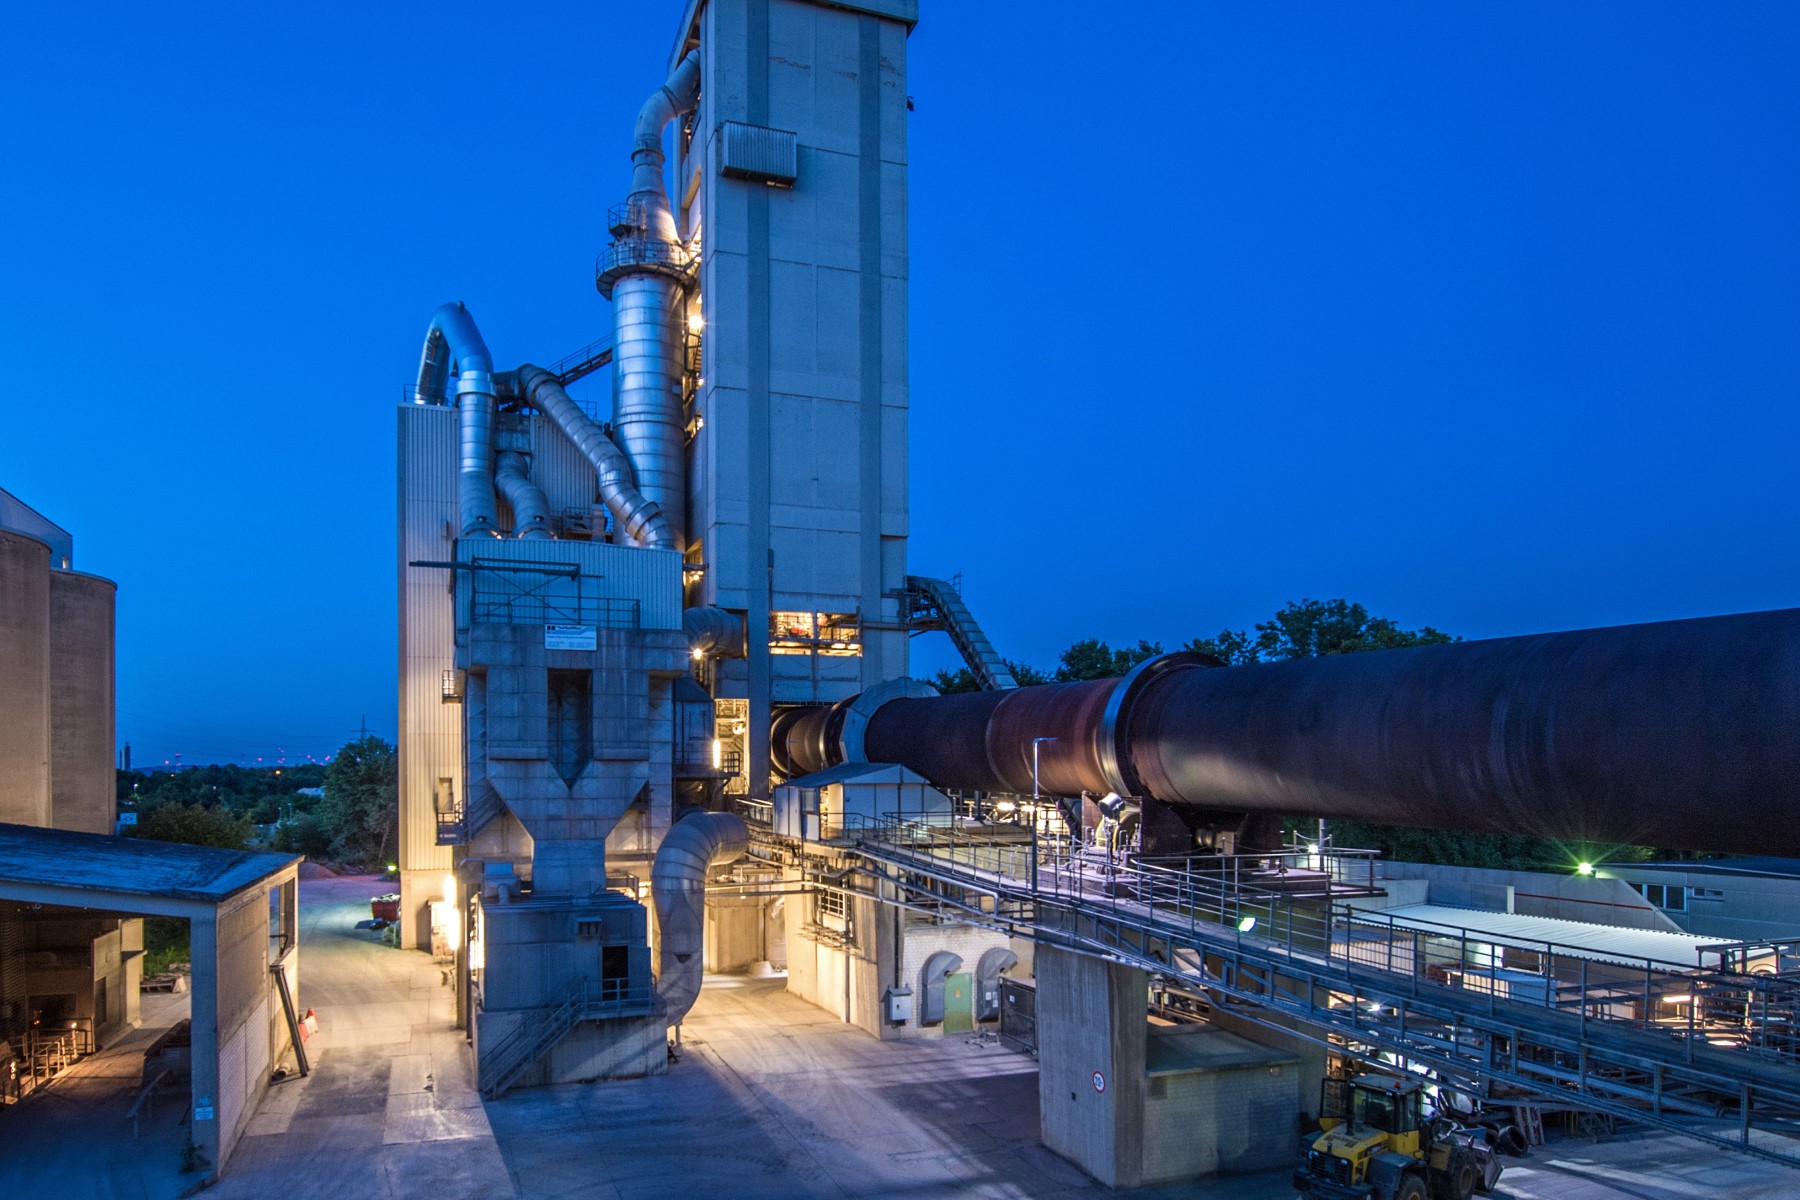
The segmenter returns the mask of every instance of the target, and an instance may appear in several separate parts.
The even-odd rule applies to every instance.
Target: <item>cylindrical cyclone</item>
[[[1640,844],[1699,850],[1800,854],[1800,609],[1223,668],[1190,665],[1146,674],[1115,714],[1116,736],[1107,743],[1106,700],[1130,681],[1036,687],[1009,692],[890,701],[871,717],[865,742],[870,760],[903,763],[941,786],[1029,791],[1032,738],[1058,737],[1040,746],[1043,791],[1104,793],[1112,782],[1101,747],[1116,746],[1118,772],[1140,784],[1141,796],[1200,810],[1354,818],[1377,823],[1532,835],[1581,845]]]
[[[47,827],[51,820],[50,655],[50,551],[45,542],[0,530],[0,822]]]
[[[685,431],[682,420],[683,359],[680,336],[683,288],[664,274],[632,274],[616,281],[612,296],[615,325],[614,360],[615,395],[613,429],[617,441],[630,460],[642,495],[660,508],[680,550],[686,543]]]
[[[51,779],[50,820],[57,828],[94,833],[113,833],[116,808],[115,743],[115,583],[99,577],[72,571],[49,572],[49,691]]]

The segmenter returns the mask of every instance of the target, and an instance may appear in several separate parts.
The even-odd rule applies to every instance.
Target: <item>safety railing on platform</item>
[[[1520,1001],[1614,1025],[1624,1025],[1700,1044],[1739,1048],[1782,1060],[1800,1061],[1800,981],[1612,955],[1584,947],[1483,933],[1477,929],[1394,918],[1381,912],[1290,894],[1267,874],[1233,862],[1188,859],[1182,867],[1118,858],[1060,839],[994,842],[991,828],[949,818],[861,818],[846,816],[845,836],[864,848],[958,875],[966,885],[1029,890],[1033,897],[1207,939],[1254,943],[1261,952],[1317,967],[1362,968],[1408,979],[1415,994],[1420,985],[1457,988],[1483,995],[1490,1011],[1501,1001]]]

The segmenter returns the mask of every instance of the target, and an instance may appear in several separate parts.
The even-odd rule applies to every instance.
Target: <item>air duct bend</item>
[[[614,526],[636,545],[651,548],[676,549],[676,540],[659,506],[648,499],[636,484],[631,462],[598,425],[589,419],[552,374],[528,363],[516,371],[518,394],[535,409],[549,418],[595,467],[599,495],[613,517]]]
[[[550,539],[548,502],[543,490],[529,478],[529,458],[522,453],[508,451],[500,453],[496,462],[496,484],[513,509],[514,536],[523,539]]]
[[[695,607],[684,610],[682,618],[683,628],[690,650],[697,657],[744,657],[746,650],[744,621],[738,616],[718,607]]]
[[[458,508],[462,536],[496,529],[497,507],[494,488],[494,457],[495,389],[491,356],[466,307],[459,302],[440,306],[428,327],[415,394],[415,403],[443,404],[449,374],[455,372],[459,428]]]
[[[742,819],[732,813],[698,812],[678,821],[664,838],[652,865],[651,883],[660,941],[659,997],[665,1005],[668,1025],[679,1025],[698,997],[704,969],[704,909],[706,880],[711,867],[739,859],[748,849],[748,831]]]
[[[633,177],[629,200],[633,205],[642,204],[649,235],[665,242],[676,241],[676,230],[665,190],[663,140],[665,127],[677,116],[693,110],[698,101],[701,67],[700,54],[697,48],[685,55],[665,83],[644,102],[636,120],[632,155]]]

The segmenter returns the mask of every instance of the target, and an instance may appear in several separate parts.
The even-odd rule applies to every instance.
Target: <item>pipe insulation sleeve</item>
[[[637,485],[630,460],[596,423],[589,419],[554,376],[540,368],[527,364],[515,371],[519,393],[534,409],[548,417],[577,447],[595,468],[599,495],[613,517],[614,525],[634,544],[649,548],[675,549],[676,543],[668,522],[658,505],[648,499]]]
[[[700,993],[704,969],[704,912],[706,880],[711,869],[744,856],[750,838],[744,821],[733,813],[696,812],[676,823],[666,834],[653,861],[651,875],[652,897],[658,924],[660,968],[657,995],[665,1006],[668,1025],[679,1025]]]
[[[521,539],[547,539],[551,538],[548,501],[542,489],[530,479],[530,459],[524,454],[508,451],[499,454],[496,461],[496,484],[512,508],[514,535]]]

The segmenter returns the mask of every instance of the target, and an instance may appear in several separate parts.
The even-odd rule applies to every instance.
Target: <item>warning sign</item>
[[[1095,1071],[1092,1076],[1092,1082],[1094,1090],[1097,1094],[1105,1094],[1107,1084],[1105,1076],[1103,1072]]]

